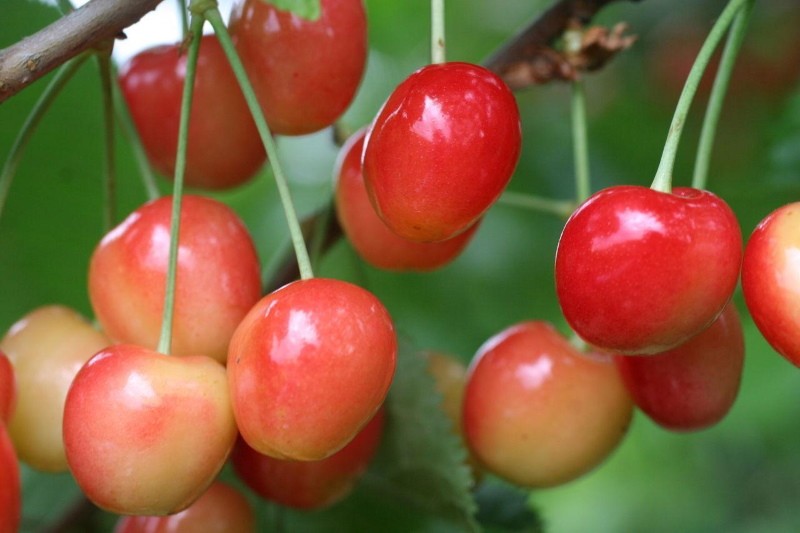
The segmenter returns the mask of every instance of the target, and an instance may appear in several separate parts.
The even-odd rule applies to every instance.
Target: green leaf
[[[320,0],[261,0],[272,5],[279,9],[289,11],[307,20],[312,21],[318,20],[321,14]]]
[[[775,127],[774,140],[770,152],[770,171],[769,176],[770,180],[777,184],[796,184],[798,177],[797,169],[800,168],[800,89],[793,96],[786,101],[780,120]]]
[[[491,532],[540,533],[545,530],[540,516],[532,508],[529,502],[529,492],[499,481],[491,480],[481,484],[476,491],[475,496],[479,507],[477,517],[484,531]]]

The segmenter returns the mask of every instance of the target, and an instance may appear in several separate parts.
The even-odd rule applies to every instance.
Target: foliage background
[[[547,532],[665,531],[790,532],[800,527],[800,455],[796,438],[800,411],[800,373],[774,353],[756,331],[737,292],[747,339],[747,356],[740,396],[729,416],[717,427],[698,433],[672,435],[638,414],[626,440],[607,462],[584,478],[560,488],[531,493],[529,501],[541,514]],[[89,256],[102,234],[101,203],[102,134],[98,77],[95,66],[89,61],[61,96],[35,135],[14,182],[0,227],[0,331],[36,306],[61,302],[92,316],[85,288]],[[318,273],[353,280],[371,289],[385,302],[401,329],[416,345],[451,352],[468,361],[484,340],[511,324],[526,319],[548,319],[566,331],[555,297],[552,263],[562,221],[551,216],[500,205],[492,209],[464,256],[440,272],[424,275],[383,273],[360,263],[346,243],[340,243],[325,257]],[[800,55],[795,28],[800,21],[800,6],[794,0],[770,0],[757,4],[745,51],[723,114],[708,187],[728,201],[739,216],[745,239],[761,218],[781,204],[800,199]],[[690,62],[699,45],[691,36],[707,32],[723,1],[651,0],[635,3],[620,2],[603,11],[597,22],[627,21],[640,40],[603,71],[587,76],[593,190],[616,183],[649,184],[656,169],[682,75],[673,65],[678,57]],[[428,60],[428,2],[424,0],[367,0],[371,49],[367,74],[356,101],[342,121],[352,130],[368,122],[396,83]],[[509,189],[557,198],[573,196],[568,86],[556,84],[517,93],[523,117],[523,155]],[[480,62],[549,3],[543,0],[459,1],[447,5],[448,59]],[[310,214],[330,198],[332,164],[337,153],[329,132],[279,142],[301,214]],[[251,229],[266,263],[286,241],[286,230],[268,170],[251,184],[217,196],[237,208]],[[360,528],[357,516],[386,512],[399,531],[458,531],[453,523],[423,512],[401,513],[380,505],[364,486],[354,499],[318,516],[295,515],[295,530],[323,530],[322,522]],[[73,505],[79,493],[68,475],[46,477],[24,470],[25,531],[40,531]],[[0,25],[0,48],[12,43],[56,18],[55,9],[32,1],[4,0]],[[41,81],[0,106],[0,157],[4,158],[24,118],[45,84]],[[120,216],[146,200],[128,147],[118,140]],[[688,185],[703,101],[696,101],[676,167],[675,184]],[[97,527],[106,527],[111,519],[100,516]]]

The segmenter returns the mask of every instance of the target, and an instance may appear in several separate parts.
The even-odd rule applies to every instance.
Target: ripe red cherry
[[[248,446],[244,440],[239,439],[232,455],[233,465],[238,475],[251,489],[264,498],[286,506],[301,509],[320,509],[333,505],[350,494],[379,447],[384,425],[384,410],[380,409],[368,424],[343,448],[327,458],[317,461],[296,461],[276,459],[259,453]]]
[[[742,271],[742,287],[747,307],[758,329],[773,348],[796,367],[800,365],[800,270],[800,202],[794,202],[778,208],[761,221],[750,237],[745,250]]]
[[[21,485],[19,465],[13,445],[4,424],[0,422],[0,533],[18,533],[22,510],[21,499]]]
[[[346,236],[359,255],[366,261],[376,267],[389,270],[404,271],[408,270],[429,271],[442,267],[457,257],[470,241],[479,224],[474,224],[464,232],[448,240],[434,243],[423,243],[404,239],[389,229],[377,214],[369,199],[361,169],[361,157],[364,139],[367,131],[366,127],[353,135],[342,148],[333,173],[337,177],[335,199],[338,219]]]
[[[202,38],[198,61],[188,141],[185,183],[191,186],[214,189],[227,188],[241,184],[253,176],[264,163],[266,155],[258,133],[232,70],[216,37],[208,34]],[[142,52],[134,57],[121,69],[120,80],[122,91],[151,164],[156,171],[170,178],[174,175],[181,103],[185,74],[186,56],[179,44],[156,47]]]
[[[741,232],[735,216],[726,203],[710,192],[687,188],[677,188],[670,194],[638,186],[614,186],[598,192],[586,201],[568,220],[560,238],[555,261],[556,290],[563,313],[572,328],[588,343],[617,353],[642,354],[662,352],[684,342],[710,325],[728,302],[737,284],[742,254]]]
[[[161,515],[179,512],[193,503],[213,481],[227,459],[237,436],[224,367],[218,362],[205,356],[170,357],[135,345],[115,345],[100,352],[90,359],[78,373],[67,395],[64,412],[63,437],[70,470],[81,489],[91,501],[103,509],[120,514]]]
[[[248,501],[239,491],[221,482],[214,482],[202,496],[190,506],[181,512],[167,516],[127,516],[119,519],[113,533],[255,533],[255,517]]]
[[[321,460],[343,448],[373,416],[385,398],[395,370],[397,339],[390,316],[378,299],[371,293],[357,286],[339,280],[315,278],[293,282],[268,295],[258,302],[242,321],[231,340],[228,361],[228,374],[235,415],[241,435],[250,446],[261,453],[280,459]]]
[[[230,17],[229,30],[272,132],[276,134],[293,135],[307,134],[328,127],[344,112],[351,102],[361,81],[366,64],[367,48],[366,16],[362,0],[322,0],[320,18],[312,22],[261,0],[241,0],[235,4]]]
[[[426,66],[409,76],[390,96],[375,119],[365,142],[363,169],[368,191],[378,214],[395,233],[407,239],[426,242],[438,241],[453,237],[475,223],[500,195],[510,179],[519,159],[521,140],[520,117],[514,96],[501,79],[483,67],[465,63],[446,63]]]
[[[731,302],[710,327],[681,345],[660,354],[644,356],[615,356],[615,362],[636,405],[655,422],[665,428],[678,431],[688,431],[706,428],[719,422],[729,411],[737,396],[741,379],[745,349],[742,328],[735,306]]]
[[[236,214],[224,204],[209,198],[188,195],[183,198],[173,332],[171,354],[205,354],[224,363],[230,338],[239,322],[261,296],[260,266],[256,251],[248,231]],[[102,239],[91,259],[89,273],[89,294],[94,311],[107,334],[115,341],[135,344],[154,349],[157,345],[160,333],[168,258],[172,197],[163,197],[139,208]]]
[[[589,471],[605,459],[618,446],[632,418],[632,402],[610,357],[599,354],[581,354],[550,325],[542,322],[524,322],[508,328],[490,339],[480,348],[469,369],[464,399],[463,427],[468,445],[480,463],[489,471],[513,483],[526,487],[550,487],[570,481]]]
[[[16,383],[16,379],[14,374],[14,370],[9,359],[1,350],[0,352],[0,424],[4,423],[8,423],[15,407],[17,391]]]

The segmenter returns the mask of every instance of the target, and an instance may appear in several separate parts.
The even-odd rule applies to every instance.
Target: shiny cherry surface
[[[245,182],[259,170],[266,158],[265,151],[233,72],[216,37],[211,34],[202,38],[198,60],[189,130],[185,183],[191,186],[214,189],[228,188]],[[162,175],[172,178],[175,169],[180,112],[187,56],[178,43],[149,49],[135,55],[120,71],[120,84],[133,120],[152,166]]]
[[[404,239],[389,229],[376,212],[369,198],[361,169],[361,157],[366,129],[362,129],[351,137],[341,149],[334,173],[337,177],[335,199],[338,219],[347,238],[356,251],[363,259],[377,268],[399,271],[430,271],[442,267],[455,259],[468,244],[478,227],[479,223],[474,224],[464,232],[448,240],[432,243],[425,243]]]
[[[15,407],[17,391],[16,380],[13,367],[7,356],[0,350],[0,423],[8,423]]]
[[[261,285],[259,259],[247,228],[229,207],[213,199],[186,194],[182,204],[174,321],[171,354],[203,354],[225,362],[229,339],[240,321],[261,296]],[[155,350],[160,335],[169,250],[172,197],[162,197],[139,208],[102,239],[91,259],[89,273],[89,295],[95,313],[104,330],[114,341],[136,344]]]
[[[365,142],[363,170],[368,190],[376,210],[387,225],[401,237],[424,242],[438,241],[453,237],[475,223],[500,195],[509,181],[519,158],[521,142],[520,118],[515,98],[503,81],[485,68],[468,63],[446,63],[426,66],[411,75],[394,90],[375,119]]]
[[[795,366],[800,366],[800,201],[781,206],[760,222],[748,240],[745,250],[742,271],[742,287],[747,307],[759,331],[775,350]]]
[[[580,353],[549,324],[541,322],[524,322],[510,327],[488,340],[479,350],[470,366],[464,398],[463,426],[468,445],[478,460],[487,470],[517,485],[530,488],[557,486],[581,476],[602,462],[618,446],[632,418],[632,402],[610,357]]]
[[[565,317],[573,329],[588,343],[607,350],[630,354],[657,353],[681,344],[710,325],[728,302],[737,284],[742,256],[741,232],[734,214],[725,202],[710,192],[687,188],[677,188],[670,194],[638,186],[614,186],[596,193],[570,217],[561,235],[556,255],[555,272],[557,295]]]
[[[231,340],[227,368],[234,410],[241,435],[250,446],[261,453],[280,459],[321,460],[344,447],[373,416],[384,400],[395,371],[397,343],[394,327],[388,312],[373,294],[355,285],[339,280],[316,278],[292,282],[261,299],[242,321]]]
[[[178,512],[192,504],[212,482],[224,464],[235,442],[237,431],[232,411],[224,366],[205,356],[171,357],[134,345],[115,345],[96,354],[78,373],[68,393],[64,410],[63,437],[70,469],[80,488],[93,503],[106,510],[120,514],[161,515]]]
[[[734,305],[730,303],[710,327],[684,343],[663,353],[645,356],[615,356],[615,362],[636,405],[655,422],[665,428],[678,431],[689,431],[703,429],[718,423],[729,412],[737,397],[743,369],[745,348],[743,332],[738,314]]]
[[[239,477],[254,491],[265,499],[298,509],[320,509],[333,505],[350,494],[378,449],[384,426],[384,410],[380,409],[365,427],[343,448],[327,458],[317,461],[296,461],[276,459],[259,453],[248,446],[244,440],[239,439],[232,455],[232,462]]]
[[[17,533],[20,525],[22,512],[20,469],[16,454],[12,443],[4,424],[0,422],[0,533]]]
[[[272,133],[287,135],[307,134],[330,126],[349,106],[361,81],[366,66],[367,48],[367,20],[362,0],[322,0],[320,19],[310,21],[261,0],[237,0],[232,10],[229,26],[232,38],[253,86]]]

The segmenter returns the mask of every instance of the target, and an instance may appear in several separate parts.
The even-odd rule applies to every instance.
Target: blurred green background
[[[754,328],[738,292],[735,299],[743,316],[747,343],[745,371],[738,401],[726,419],[714,428],[691,434],[669,434],[638,413],[627,438],[609,460],[585,477],[560,488],[531,493],[530,499],[551,532],[706,531],[775,532],[800,530],[800,430],[800,372],[773,352]],[[89,256],[102,235],[102,127],[97,67],[89,61],[59,98],[33,138],[13,184],[0,226],[0,329],[4,331],[31,309],[47,303],[64,303],[92,316],[85,287]],[[550,320],[566,331],[553,286],[553,256],[563,221],[548,215],[500,205],[493,208],[464,255],[443,270],[428,275],[383,273],[361,263],[343,241],[324,258],[319,273],[353,280],[371,289],[385,302],[401,330],[420,346],[451,352],[468,361],[483,341],[513,323],[528,319]],[[648,0],[637,3],[618,2],[604,10],[595,22],[610,25],[625,20],[639,41],[601,71],[586,76],[593,190],[619,183],[650,185],[680,87],[703,38],[725,3],[711,0]],[[794,0],[759,1],[721,120],[708,187],[728,201],[738,216],[745,239],[761,218],[780,205],[800,199],[800,33],[800,5]],[[342,123],[351,131],[367,123],[396,84],[427,61],[429,5],[427,0],[367,0],[371,48],[366,79]],[[572,148],[569,129],[569,86],[557,83],[517,93],[523,121],[523,155],[509,189],[554,198],[573,197]],[[480,62],[549,4],[545,0],[449,1],[447,18],[448,59]],[[311,214],[331,198],[331,169],[337,152],[329,131],[309,136],[278,141],[301,215]],[[252,231],[266,263],[286,241],[286,227],[268,171],[252,183],[216,196],[237,208]],[[68,475],[42,479],[25,471],[25,527],[31,531],[69,507],[76,490]],[[32,1],[4,0],[1,10],[0,47],[7,46],[58,17],[55,9]],[[0,158],[4,159],[22,123],[46,82],[40,81],[0,106]],[[118,137],[120,217],[146,200],[128,146]],[[674,183],[688,186],[706,91],[701,87],[679,153]],[[424,520],[413,527],[420,532],[448,527]]]

